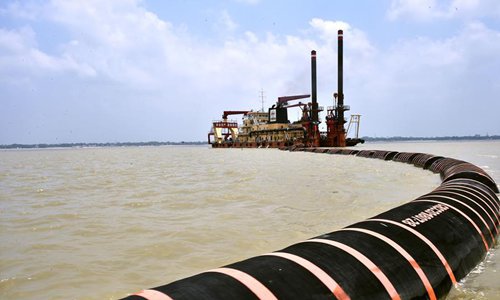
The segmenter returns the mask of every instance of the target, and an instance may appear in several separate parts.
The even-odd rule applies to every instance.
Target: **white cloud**
[[[36,40],[36,33],[29,27],[23,27],[18,30],[8,30],[0,29],[0,67],[3,71],[2,78],[8,78],[11,82],[13,79],[9,74],[29,73],[38,76],[45,76],[47,72],[73,72],[83,76],[94,76],[95,72],[88,64],[84,63],[80,64],[71,57],[66,55],[58,56],[52,56],[45,53],[39,49]]]
[[[237,2],[251,5],[255,5],[261,2],[261,0],[234,0]]]
[[[415,19],[420,20],[425,20],[444,16],[443,15],[442,8],[438,8],[436,0],[393,0],[389,9],[388,14],[389,19],[393,20],[403,18],[408,16]]]
[[[363,55],[367,55],[371,54],[375,50],[366,36],[364,32],[356,28],[352,28],[348,23],[341,21],[335,21],[325,20],[317,18],[313,18],[310,22],[310,26],[318,32],[319,32],[322,40],[332,47],[336,47],[337,42],[338,30],[343,30],[344,35],[349,42],[347,46],[351,50],[355,51],[359,54]]]
[[[220,31],[225,32],[233,33],[238,27],[238,24],[234,21],[226,10],[222,10],[224,11],[220,12],[218,21],[216,26],[218,27]]]
[[[23,3],[19,2],[11,2],[6,5],[5,9],[0,7],[0,15],[12,16],[18,18],[26,19],[31,20],[36,20],[40,14],[40,10],[41,6],[35,3],[31,2],[27,2]]]
[[[348,23],[341,21],[335,21],[325,20],[318,18],[314,18],[310,21],[310,25],[314,28],[322,31],[325,34],[321,37],[324,39],[336,39],[337,37],[338,30],[347,30],[351,28],[351,27]]]
[[[3,53],[8,52],[17,52],[21,51],[26,47],[31,47],[36,46],[35,34],[31,27],[26,27],[26,26],[16,30],[10,30],[0,29],[0,46]]]
[[[449,0],[445,1],[431,0],[393,0],[387,14],[388,18],[392,20],[403,19],[407,18],[419,21],[428,21],[438,19],[447,19],[458,18],[473,19],[486,16],[500,17],[500,2],[496,0]]]
[[[494,70],[500,69],[500,32],[489,29],[484,24],[475,22],[466,25],[460,33],[452,37],[439,40],[421,37],[401,42],[392,46],[388,52],[377,58],[375,69],[379,72],[366,74],[370,77],[361,77],[356,86],[365,86],[366,90],[356,92],[366,96],[370,90],[374,96],[364,105],[367,117],[385,128],[387,135],[404,135],[404,132],[411,132],[415,135],[444,135],[486,133],[482,128],[499,129],[499,122],[493,118],[485,118],[491,111],[500,109],[500,103],[494,99],[500,91],[499,86],[494,84],[496,76]]]
[[[173,86],[178,86],[175,82],[186,79],[192,85],[214,90],[237,86],[246,86],[252,82],[250,89],[260,89],[264,83],[274,82],[274,86],[292,90],[288,79],[282,74],[294,74],[299,68],[302,73],[307,73],[309,51],[314,48],[325,54],[332,52],[336,34],[330,30],[338,24],[343,28],[349,28],[348,23],[326,21],[319,19],[312,20],[311,25],[324,39],[323,46],[299,36],[276,37],[271,32],[261,37],[248,30],[242,37],[235,36],[227,39],[220,47],[206,44],[184,32],[180,32],[169,23],[159,19],[156,15],[143,9],[136,1],[87,1],[79,2],[53,1],[46,7],[40,7],[38,14],[68,30],[72,38],[60,46],[58,55],[50,56],[35,46],[31,47],[39,52],[38,59],[46,65],[67,62],[71,62],[91,68],[96,76],[143,88],[161,89],[171,81]],[[221,11],[219,15],[221,23],[227,31],[234,31],[237,25],[226,11]],[[36,37],[32,36],[31,40],[26,39],[20,44],[36,43]],[[364,38],[360,31],[353,30],[360,38]],[[294,64],[295,60],[302,60],[305,64]],[[366,40],[362,40],[359,45],[366,44]]]

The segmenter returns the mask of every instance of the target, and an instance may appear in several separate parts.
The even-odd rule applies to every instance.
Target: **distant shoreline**
[[[99,143],[64,143],[48,144],[44,143],[38,144],[20,144],[0,145],[0,149],[35,149],[58,148],[76,148],[115,147],[129,147],[152,146],[174,146],[197,145],[206,145],[206,142],[157,142],[153,141],[151,142],[121,142]]]
[[[161,142],[151,141],[149,142],[121,142],[99,143],[64,143],[48,144],[44,143],[36,144],[20,144],[0,145],[0,149],[34,149],[57,148],[81,148],[104,147],[127,147],[150,146],[177,146],[200,145],[206,145],[207,142],[198,141],[194,142]],[[477,135],[472,136],[456,136],[434,137],[361,137],[367,142],[390,142],[413,141],[468,141],[491,140],[500,140],[500,135],[485,136]]]
[[[411,141],[463,141],[496,140],[500,140],[500,135],[488,135],[484,136],[478,135],[472,136],[454,136],[432,137],[403,137],[399,136],[393,137],[361,137],[367,142],[390,142]]]

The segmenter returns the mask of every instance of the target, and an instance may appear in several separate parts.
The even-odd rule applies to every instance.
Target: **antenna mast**
[[[261,111],[264,112],[264,98],[265,98],[263,89],[261,89],[259,93],[260,99],[261,97],[261,102],[262,106]]]

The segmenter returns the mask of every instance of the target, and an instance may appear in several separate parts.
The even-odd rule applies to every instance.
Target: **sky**
[[[205,141],[213,121],[221,118],[223,110],[261,110],[260,90],[264,91],[264,107],[271,107],[279,96],[311,93],[310,50],[317,50],[318,102],[325,107],[333,104],[332,95],[337,89],[337,30],[344,29],[344,102],[351,107],[350,113],[361,115],[360,135],[376,137],[401,136],[500,135],[500,0],[369,0],[347,1],[321,0],[310,1],[288,0],[105,0],[84,0],[22,1],[0,0],[0,144],[14,144],[96,142]],[[291,120],[297,119],[299,112],[292,109],[289,114]]]

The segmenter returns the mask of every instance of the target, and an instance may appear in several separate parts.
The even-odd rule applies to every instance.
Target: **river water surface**
[[[439,176],[406,164],[346,156],[282,151],[271,149],[217,149],[175,146],[168,147],[92,148],[0,151],[0,299],[116,299],[145,288],[152,287],[253,256],[283,248],[293,243],[332,231],[375,215],[427,193],[440,184]],[[466,160],[483,168],[500,183],[500,142],[413,142],[409,143],[374,143],[362,145],[356,149],[377,149],[431,153]],[[491,251],[483,263],[452,290],[447,299],[500,299],[500,253],[498,248]]]

